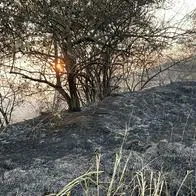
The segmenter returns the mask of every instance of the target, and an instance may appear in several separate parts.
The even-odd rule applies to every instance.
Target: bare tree
[[[4,66],[0,65],[0,130],[5,127],[11,122],[12,114],[16,108],[17,107],[21,104],[23,103],[23,97],[24,99],[23,92],[25,89],[26,88],[22,85],[25,83],[19,83],[17,76],[10,76]]]
[[[13,59],[19,58],[28,62],[25,64],[14,62],[11,67],[11,73],[19,75],[26,79],[41,83],[47,84],[56,90],[64,98],[68,105],[69,111],[79,111],[82,104],[100,100],[109,95],[116,89],[121,78],[124,64],[132,58],[135,65],[141,66],[144,60],[138,60],[141,56],[143,51],[148,50],[150,54],[164,46],[162,38],[167,39],[170,34],[163,34],[167,30],[160,26],[156,27],[153,22],[154,18],[149,12],[162,1],[154,0],[142,1],[112,0],[114,1],[98,0],[83,0],[79,1],[71,0],[22,0],[18,1],[7,1],[3,2],[0,10],[2,17],[1,24],[2,30],[6,35],[9,41],[8,47],[8,51],[13,53]],[[143,71],[146,71],[145,64]],[[5,5],[9,2],[9,6]],[[128,66],[133,65],[129,63]]]
[[[196,38],[196,9],[194,10],[189,14],[187,14],[186,18],[188,24],[189,22],[189,26],[190,26],[186,32],[186,36],[180,38],[180,44],[182,44],[182,49],[185,54],[190,55],[195,55],[196,47],[196,40],[195,42]]]

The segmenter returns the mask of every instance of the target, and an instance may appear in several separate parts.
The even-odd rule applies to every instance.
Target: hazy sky
[[[170,19],[179,20],[183,18],[187,13],[189,13],[195,9],[196,9],[196,0],[168,0],[169,4],[167,7],[168,7],[168,9],[165,13],[165,17],[170,20]]]

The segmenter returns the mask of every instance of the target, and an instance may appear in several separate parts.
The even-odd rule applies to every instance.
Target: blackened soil
[[[127,139],[124,148],[128,151],[134,151],[144,155],[154,145],[160,146],[160,141],[166,141],[167,144],[166,149],[171,149],[169,145],[179,143],[183,149],[191,148],[195,145],[196,133],[196,82],[178,82],[162,87],[158,87],[138,92],[117,94],[109,97],[96,105],[90,106],[81,112],[69,113],[64,112],[58,115],[48,114],[43,115],[36,118],[9,126],[0,136],[0,195],[13,195],[17,192],[21,195],[42,195],[45,189],[50,192],[60,190],[64,185],[83,171],[92,165],[92,158],[96,152],[105,153],[109,156],[117,150],[120,146],[124,137],[126,129],[127,135]],[[176,165],[177,162],[167,161],[168,157],[165,155],[165,168],[172,170],[179,167],[185,171],[188,166],[181,163]],[[154,155],[160,156],[161,152],[156,149]],[[195,166],[195,157],[192,157],[192,166]],[[176,147],[172,150],[180,156]],[[176,167],[166,167],[172,163]],[[187,158],[183,155],[180,160]],[[159,167],[155,164],[154,166]]]

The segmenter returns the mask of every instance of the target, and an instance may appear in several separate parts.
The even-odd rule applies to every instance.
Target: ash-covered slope
[[[118,94],[107,98],[102,102],[96,105],[90,107],[79,113],[64,113],[60,115],[51,115],[41,116],[37,118],[13,125],[0,134],[0,195],[17,195],[40,196],[47,192],[57,192],[72,179],[85,172],[92,164],[95,151],[99,152],[103,155],[102,159],[102,163],[104,170],[111,170],[112,160],[114,154],[122,143],[126,127],[128,134],[124,149],[125,153],[136,152],[141,159],[133,159],[129,167],[139,169],[146,164],[153,170],[162,170],[169,173],[171,185],[170,190],[172,194],[183,179],[186,174],[187,170],[192,170],[193,175],[191,181],[194,188],[195,183],[196,159],[196,82],[178,82],[162,87],[158,87],[139,92]],[[81,190],[79,190],[72,195],[82,195]],[[185,188],[181,191],[190,191]]]

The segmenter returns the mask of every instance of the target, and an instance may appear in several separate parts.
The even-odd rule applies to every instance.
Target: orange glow
[[[58,59],[56,63],[54,60],[53,67],[56,72],[63,73],[65,72],[65,64],[63,60],[62,59]]]

